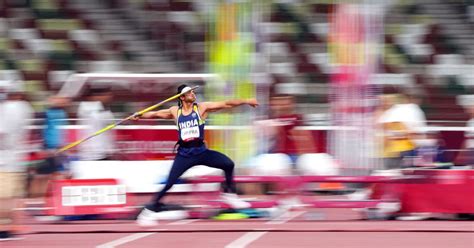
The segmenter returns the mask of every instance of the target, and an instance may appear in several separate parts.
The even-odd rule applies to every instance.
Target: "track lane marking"
[[[96,248],[112,248],[117,246],[120,245],[134,241],[154,234],[156,233],[145,232],[147,233],[137,233],[120,238],[103,244],[96,246]]]
[[[182,219],[184,220],[180,220],[169,223],[169,225],[183,225],[195,222],[199,220],[200,219]]]
[[[249,244],[253,242],[261,237],[267,233],[269,233],[266,231],[264,232],[248,232],[243,235],[237,239],[225,246],[225,248],[244,248]],[[292,219],[304,213],[306,211],[297,211],[295,212],[287,212],[283,214],[284,215],[280,218],[266,222],[265,224],[283,224]]]
[[[271,220],[264,223],[266,224],[283,224],[300,215],[306,212],[304,211],[296,211],[294,212],[287,212],[285,213],[281,216],[273,220]]]
[[[263,236],[263,235],[267,233],[268,232],[248,232],[232,242],[225,246],[225,248],[244,248],[249,244]]]

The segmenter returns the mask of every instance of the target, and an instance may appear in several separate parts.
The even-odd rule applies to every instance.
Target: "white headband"
[[[187,93],[187,92],[192,90],[192,88],[188,86],[187,86],[182,89],[180,94],[182,94]]]

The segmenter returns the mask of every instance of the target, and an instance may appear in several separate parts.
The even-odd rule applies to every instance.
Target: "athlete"
[[[225,174],[225,179],[224,192],[222,195],[222,199],[233,208],[238,209],[249,208],[250,204],[238,198],[236,194],[236,188],[233,180],[234,162],[227,156],[219,152],[208,149],[204,142],[204,131],[205,121],[209,113],[221,110],[228,109],[243,105],[248,105],[254,107],[259,105],[255,99],[240,99],[217,102],[208,102],[196,103],[196,96],[194,91],[188,86],[183,84],[178,87],[177,94],[183,94],[179,97],[178,106],[173,106],[168,109],[148,112],[140,116],[135,116],[134,121],[140,118],[147,119],[174,119],[177,125],[179,139],[177,143],[178,147],[177,152],[164,188],[154,196],[153,201],[144,208],[137,218],[139,224],[148,225],[156,224],[156,213],[166,209],[164,205],[160,202],[166,193],[176,182],[183,173],[195,165],[205,165],[214,168],[222,169]]]

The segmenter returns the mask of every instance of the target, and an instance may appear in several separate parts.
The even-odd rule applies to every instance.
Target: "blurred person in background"
[[[65,109],[69,104],[70,102],[69,98],[61,96],[52,96],[48,98],[48,106],[43,116],[45,126],[42,133],[44,150],[41,154],[42,160],[37,167],[32,179],[30,187],[31,196],[36,197],[41,197],[45,195],[47,186],[49,180],[58,179],[63,179],[66,175],[65,167],[66,159],[62,154],[56,156],[55,152],[60,148],[65,145],[66,140],[64,130],[60,128],[68,124],[68,115]]]
[[[77,112],[80,125],[84,125],[85,127],[81,132],[81,138],[86,137],[112,123],[114,117],[109,107],[113,99],[113,95],[111,89],[108,87],[98,87],[90,89],[90,90],[86,100],[80,103]],[[102,160],[111,160],[115,149],[114,143],[115,139],[113,129],[112,131],[106,132],[98,136],[93,140],[82,143],[78,148],[79,152],[79,156],[81,160],[95,161]]]
[[[299,173],[296,169],[296,162],[299,156],[306,153],[314,153],[316,145],[311,131],[298,129],[296,128],[303,125],[303,120],[301,115],[296,112],[296,107],[294,95],[284,94],[275,94],[270,97],[269,102],[269,119],[256,122],[257,136],[260,136],[260,142],[264,143],[264,149],[258,151],[263,154],[284,154],[288,156],[291,161],[287,166],[291,167],[290,172],[280,171],[274,171],[278,176],[282,173],[298,174]],[[271,184],[246,184],[242,186],[248,194],[255,194],[268,193],[280,190],[277,185]],[[283,168],[257,168],[254,166],[266,166],[271,167],[273,164],[259,164],[255,165],[251,165],[250,174],[260,174],[264,172],[270,173],[274,170],[282,169]],[[299,202],[291,197],[291,199],[285,199],[282,203],[286,205],[298,204]],[[296,189],[292,186],[286,185],[285,192],[295,193]]]
[[[375,175],[380,175],[391,176],[400,175],[399,169],[416,166],[417,156],[417,151],[420,152],[421,147],[427,148],[432,145],[437,145],[427,141],[427,136],[423,133],[426,126],[426,119],[425,115],[414,98],[407,95],[399,94],[384,94],[379,97],[380,103],[379,108],[375,111],[376,124],[381,140],[383,164],[384,171],[375,172]],[[387,184],[382,185],[378,185],[380,191],[381,187],[385,193],[380,197],[392,202],[376,209],[377,215],[382,218],[388,218],[399,210],[400,206],[397,201],[399,196],[390,192],[396,192],[396,190],[392,190],[393,185]],[[360,194],[356,194],[349,198],[360,200],[366,199],[373,191],[371,187]],[[407,217],[415,219],[421,219],[429,217],[430,213],[420,213]]]
[[[178,100],[178,106],[174,106],[166,109],[148,112],[140,116],[136,114],[134,121],[140,118],[149,119],[172,119],[176,121],[178,132],[177,153],[169,173],[165,186],[161,191],[156,193],[151,203],[144,208],[137,218],[138,224],[143,225],[151,225],[156,224],[156,213],[168,209],[161,201],[161,200],[177,181],[187,170],[197,165],[204,165],[223,170],[225,175],[224,193],[222,195],[223,200],[233,208],[237,209],[248,208],[250,204],[238,198],[234,181],[234,162],[227,156],[219,152],[208,149],[204,141],[204,133],[205,121],[209,114],[216,111],[228,109],[244,105],[248,105],[254,107],[258,106],[258,102],[254,99],[244,99],[230,100],[218,102],[208,102],[196,103],[196,97],[194,91],[188,86],[184,84],[178,87],[177,94],[182,94]]]
[[[291,166],[293,170],[293,174],[299,174],[296,168],[296,162],[299,156],[306,153],[313,153],[315,150],[315,144],[313,138],[312,133],[307,130],[299,130],[295,128],[303,125],[303,120],[302,116],[296,112],[296,105],[294,96],[287,94],[277,94],[270,97],[270,119],[272,123],[273,133],[274,135],[270,138],[273,145],[270,148],[269,153],[282,153],[288,155],[291,160]],[[294,207],[301,205],[300,199],[294,195],[297,195],[299,190],[298,186],[288,182],[285,186],[285,191],[288,195],[282,197],[279,201],[279,207],[282,213]],[[278,191],[278,188],[274,189]]]
[[[279,95],[275,95],[270,98],[270,118],[273,130],[273,136],[270,137],[272,145],[269,150],[269,153],[283,153],[289,155],[294,165],[299,155],[306,153],[310,153],[315,151],[315,144],[311,133],[306,130],[297,130],[296,127],[303,125],[302,115],[296,113],[295,100],[293,95],[280,94]]]
[[[458,155],[456,159],[456,164],[468,166],[472,168],[474,168],[474,104],[472,104],[467,107],[467,110],[470,115],[470,119],[467,121],[466,125],[467,129],[464,134],[464,140],[461,151]]]
[[[66,141],[65,134],[61,127],[67,125],[68,125],[68,114],[65,109],[69,106],[70,102],[69,98],[55,95],[56,96],[51,96],[48,100],[48,107],[44,113],[44,117],[45,127],[43,130],[43,134],[44,148],[48,150],[55,150],[60,148],[65,145]]]
[[[25,96],[21,91],[13,90],[8,92],[0,90],[0,240],[9,240],[14,239],[13,234],[16,220],[13,210],[18,203],[18,199],[24,196],[26,184],[26,173],[27,167],[24,161],[26,154],[26,147],[29,133],[27,128],[32,122],[34,116],[34,112],[30,104],[25,100]]]
[[[426,125],[426,118],[424,113],[416,102],[412,100],[409,96],[400,94],[386,94],[380,96],[380,103],[379,108],[375,113],[377,125],[381,131],[382,141],[382,150],[384,165],[384,169],[398,169],[407,166],[413,166],[412,162],[415,155],[415,150],[417,147],[417,142],[422,139],[423,135],[421,131]]]
[[[428,167],[449,168],[450,164],[445,154],[445,144],[444,140],[440,138],[439,132],[435,131],[427,131],[423,137],[417,140],[417,147],[415,151],[415,156],[414,167]]]

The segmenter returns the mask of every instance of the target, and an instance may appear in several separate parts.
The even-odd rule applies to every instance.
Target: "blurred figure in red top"
[[[315,151],[315,145],[311,133],[307,130],[296,129],[296,127],[303,125],[302,115],[296,113],[295,104],[295,100],[292,95],[281,94],[270,97],[270,116],[273,128],[269,153],[283,153],[289,155],[293,163],[294,164],[298,156],[305,153],[311,153]]]
[[[275,94],[269,98],[269,119],[257,121],[255,129],[259,142],[258,154],[251,163],[251,169],[249,173],[255,175],[263,175],[284,176],[294,174],[299,174],[296,169],[296,162],[299,156],[306,153],[315,153],[315,143],[311,132],[307,130],[303,130],[296,128],[303,125],[302,115],[296,113],[295,100],[292,95],[282,94]],[[278,191],[277,185],[269,184],[246,184],[242,186],[248,194],[259,194],[276,190]],[[285,191],[292,192],[293,187],[287,184]]]
[[[260,150],[262,155],[269,154],[286,154],[289,158],[287,162],[282,156],[274,156],[273,160],[258,161],[255,170],[255,174],[262,174],[266,172],[272,175],[279,175],[300,174],[301,172],[297,170],[297,161],[299,156],[308,153],[315,153],[315,142],[310,131],[297,128],[303,125],[303,120],[302,116],[296,112],[296,105],[294,96],[286,94],[276,94],[270,97],[269,104],[269,120],[259,121],[258,134],[264,137],[265,148]],[[280,196],[280,209],[283,213],[289,209],[300,205],[301,203],[296,195],[298,191],[298,185],[291,181],[285,183],[284,191],[287,193]],[[270,183],[261,185],[247,186],[246,188],[249,192],[268,193],[282,190],[279,186]]]

